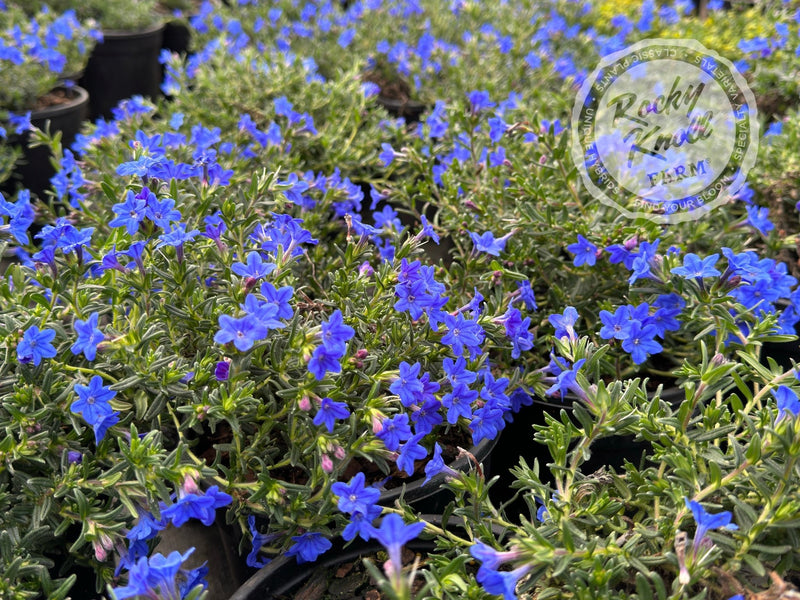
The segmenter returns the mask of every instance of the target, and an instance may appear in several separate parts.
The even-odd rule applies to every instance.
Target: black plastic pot
[[[403,499],[419,513],[441,514],[452,498],[452,493],[442,486],[446,478],[446,474],[440,473],[425,483],[423,478],[404,485],[400,487],[383,491],[378,504],[385,506],[392,506],[402,495]],[[491,440],[485,440],[467,450],[482,466],[484,474],[488,479],[491,470],[492,452],[498,442],[499,436]],[[451,469],[464,472],[474,468],[474,464],[468,455],[457,459],[448,465]]]
[[[490,496],[495,504],[510,502],[516,491],[510,486],[515,480],[509,470],[518,466],[522,457],[531,468],[534,460],[538,461],[540,482],[550,485],[554,485],[554,478],[547,464],[554,462],[547,446],[534,441],[534,425],[547,425],[546,414],[560,421],[560,414],[563,409],[575,423],[580,426],[572,416],[573,405],[577,398],[567,398],[564,402],[534,398],[532,405],[523,407],[514,417],[514,422],[507,425],[501,442],[493,452],[493,474],[500,478],[490,491]],[[589,475],[604,467],[619,471],[627,461],[638,465],[644,454],[653,448],[648,441],[635,439],[634,435],[616,435],[598,439],[591,446],[591,458],[580,465],[580,471],[585,475]],[[678,406],[685,398],[683,390],[674,387],[665,389],[660,397],[673,406]],[[519,513],[527,515],[528,509],[524,499],[520,497],[507,507],[507,515],[514,520]]]
[[[91,119],[111,117],[112,109],[122,100],[137,95],[153,98],[158,97],[161,80],[161,66],[159,62],[159,56],[162,46],[164,24],[160,23],[147,29],[133,32],[119,31],[103,31],[103,43],[96,45],[88,63],[80,84],[89,91],[91,102]]]
[[[404,118],[407,123],[416,123],[420,121],[422,115],[428,107],[426,104],[412,100],[403,101],[396,99],[378,96],[376,102],[387,110],[392,116]]]
[[[42,130],[48,129],[52,133],[60,130],[62,147],[67,148],[72,144],[88,113],[89,96],[86,90],[76,85],[69,88],[62,88],[70,97],[70,101],[32,112],[31,124]],[[11,193],[19,185],[30,190],[34,194],[43,199],[45,190],[50,188],[50,179],[56,172],[51,163],[52,154],[48,147],[40,146],[33,148],[28,148],[29,134],[25,133],[14,141],[23,148],[23,155],[16,165],[11,177],[3,185],[2,192]]]
[[[292,597],[306,581],[310,580],[317,573],[329,571],[339,566],[379,552],[384,549],[375,539],[365,542],[358,537],[346,547],[343,539],[337,537],[332,540],[332,547],[313,563],[296,564],[296,558],[283,556],[275,559],[252,576],[229,600],[273,600],[277,597],[286,596]],[[406,544],[406,548],[416,553],[428,553],[435,549],[435,541],[417,538]],[[423,515],[419,518],[441,527],[441,518],[437,515]],[[460,535],[464,535],[462,528],[449,526],[446,529],[457,531]],[[499,537],[502,533],[499,529],[493,528]]]
[[[794,341],[781,343],[769,342],[764,343],[761,352],[761,363],[768,366],[768,359],[770,358],[776,361],[785,371],[792,367],[792,359],[796,363],[800,363],[800,338]],[[800,321],[795,326],[795,331],[800,337]],[[788,307],[788,304],[778,308],[783,308]]]
[[[174,53],[183,54],[187,54],[191,40],[191,31],[187,24],[182,21],[166,21],[163,35],[162,48]]]

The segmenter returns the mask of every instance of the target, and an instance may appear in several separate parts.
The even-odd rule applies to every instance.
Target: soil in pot
[[[383,552],[376,552],[370,555],[363,555],[334,567],[318,567],[314,569],[308,580],[297,589],[274,596],[265,596],[276,600],[380,600],[384,597],[376,583],[368,571],[363,561],[366,557],[379,567],[389,557]],[[418,554],[407,548],[403,548],[402,561],[404,571],[411,569]],[[413,598],[424,585],[424,577],[417,575],[411,589]]]
[[[380,90],[376,101],[388,111],[393,117],[403,117],[408,124],[419,122],[422,115],[429,106],[411,98],[411,89],[408,83],[397,75],[389,76],[376,69],[364,74],[364,81],[373,83],[379,86]]]

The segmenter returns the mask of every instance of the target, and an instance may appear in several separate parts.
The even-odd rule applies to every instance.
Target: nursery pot
[[[191,40],[191,31],[188,25],[181,21],[176,20],[172,21],[167,21],[164,28],[162,44],[162,48],[171,52],[181,54],[187,54]]]
[[[412,100],[401,100],[393,98],[378,96],[376,100],[378,104],[386,109],[392,116],[404,118],[407,123],[416,123],[420,121],[421,116],[428,107],[426,104]]]
[[[166,556],[173,551],[184,553],[190,548],[196,548],[183,566],[189,569],[197,568],[205,563],[210,568],[207,577],[209,599],[230,597],[247,578],[248,569],[238,551],[239,537],[235,528],[225,525],[225,514],[227,509],[218,509],[214,523],[208,527],[196,519],[191,519],[178,528],[171,526],[158,533],[160,540],[154,551]]]
[[[761,363],[768,366],[768,357],[773,359],[785,370],[792,368],[792,360],[800,364],[800,338],[794,341],[781,343],[771,342],[764,342],[761,353]],[[800,337],[800,321],[795,326],[795,332]],[[788,307],[788,303],[778,307],[781,309]]]
[[[89,96],[86,90],[76,85],[70,88],[62,87],[55,89],[54,93],[64,94],[65,101],[31,112],[31,124],[44,131],[48,126],[51,133],[58,131],[62,132],[61,147],[68,148],[74,140],[88,112]],[[33,148],[28,148],[29,134],[27,132],[17,138],[24,152],[8,181],[4,182],[2,192],[11,193],[18,184],[43,199],[45,190],[50,188],[50,179],[56,172],[50,161],[52,155],[48,147],[40,146]]]
[[[442,486],[447,476],[445,473],[439,473],[430,479],[427,483],[421,478],[399,487],[382,491],[379,501],[382,506],[392,506],[402,496],[407,503],[420,513],[441,514],[452,498],[452,493]],[[492,439],[485,439],[467,450],[482,467],[484,474],[488,480],[491,467],[491,455],[500,435]],[[468,456],[462,456],[447,465],[452,469],[458,471],[466,472],[475,467],[472,459]]]
[[[229,600],[269,600],[298,599],[302,597],[297,594],[308,582],[324,585],[329,576],[335,574],[341,566],[384,550],[377,540],[363,541],[359,536],[348,544],[341,537],[332,539],[332,547],[313,563],[298,564],[295,558],[282,556],[273,560],[245,582]],[[417,538],[407,543],[404,547],[415,553],[425,554],[435,549],[435,541]],[[329,590],[341,598],[354,598],[356,589],[349,589],[346,580],[337,586],[337,590]],[[420,518],[441,527],[441,518],[435,515],[424,515]],[[315,584],[316,598],[320,598],[323,590],[319,590]],[[457,532],[463,534],[460,528],[454,527]],[[495,531],[500,536],[500,531]]]
[[[122,100],[136,95],[140,95],[157,98],[161,81],[161,67],[159,60],[164,30],[164,23],[139,31],[103,31],[104,41],[95,46],[80,83],[88,90],[91,100],[91,119],[111,117],[112,109]]]
[[[510,501],[516,491],[511,486],[515,479],[510,472],[524,458],[529,467],[533,467],[534,460],[538,461],[540,482],[553,486],[554,479],[547,465],[554,461],[547,446],[534,441],[534,425],[547,425],[546,414],[561,422],[560,414],[563,409],[575,423],[580,426],[572,414],[574,403],[580,400],[568,396],[564,401],[534,398],[532,405],[523,407],[514,416],[514,421],[506,426],[503,439],[493,453],[493,474],[499,476],[499,480],[490,490],[491,499],[498,504]],[[604,467],[619,471],[627,461],[638,465],[644,453],[653,448],[648,441],[638,440],[632,435],[619,434],[601,438],[592,443],[590,459],[581,464],[579,471],[585,475],[589,475]],[[661,399],[673,406],[678,406],[684,399],[684,391],[676,387],[669,387],[662,392]],[[521,495],[509,506],[508,515],[513,518],[519,513],[527,514],[528,507]]]

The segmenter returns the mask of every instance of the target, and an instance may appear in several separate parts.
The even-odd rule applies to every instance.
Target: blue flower
[[[577,311],[574,307],[568,306],[561,315],[557,314],[553,314],[548,317],[548,321],[555,327],[555,337],[560,338],[566,336],[571,339],[575,339],[576,335],[574,327],[579,317]]]
[[[507,234],[501,238],[495,239],[494,235],[490,230],[480,235],[471,231],[467,230],[473,242],[475,251],[484,252],[493,256],[499,256],[502,251],[504,250],[506,241],[511,234]]]
[[[251,349],[256,341],[266,338],[269,329],[254,315],[248,315],[242,318],[237,319],[227,315],[220,315],[218,320],[220,329],[214,336],[215,343],[225,344],[232,341],[237,349],[243,352]]]
[[[298,536],[293,536],[291,539],[296,542],[285,554],[285,556],[297,556],[297,563],[313,562],[322,554],[332,547],[332,543],[319,532],[308,532]]]
[[[86,321],[75,319],[73,327],[78,335],[77,341],[72,345],[71,350],[73,354],[83,353],[87,360],[94,361],[96,357],[96,349],[99,343],[104,340],[104,336],[97,326],[99,317],[98,313],[92,313]]]
[[[418,442],[426,435],[423,433],[418,433],[413,436],[401,447],[396,460],[397,467],[404,471],[411,477],[414,473],[416,460],[421,460],[427,456],[427,451]]]
[[[631,325],[628,337],[622,343],[622,347],[626,352],[630,353],[635,364],[641,364],[646,361],[649,355],[660,353],[663,349],[661,345],[654,339],[658,332],[657,328],[653,325],[649,324],[644,326],[638,321],[633,320]]]
[[[732,513],[728,511],[724,511],[716,514],[707,513],[703,507],[696,501],[684,498],[686,507],[691,510],[696,523],[697,527],[693,541],[693,546],[695,553],[700,546],[705,538],[707,533],[712,529],[725,528],[729,530],[735,530],[739,528],[732,522]]]
[[[472,404],[478,397],[478,391],[469,389],[467,385],[462,381],[453,385],[453,390],[443,396],[441,401],[443,406],[448,409],[447,416],[448,423],[453,424],[457,423],[459,417],[463,417],[468,419],[472,419]]]
[[[388,450],[395,451],[399,448],[400,442],[409,439],[412,434],[408,415],[404,413],[400,413],[391,418],[385,419],[382,423],[382,429],[375,435],[381,439]]]
[[[351,415],[346,403],[333,401],[332,399],[326,397],[321,400],[321,404],[319,409],[312,422],[318,426],[324,424],[331,434],[334,428],[336,419],[346,419]]]
[[[494,107],[496,104],[490,100],[489,92],[476,90],[469,92],[468,97],[472,113],[475,114],[485,109]]]
[[[585,264],[589,266],[594,266],[596,262],[597,252],[597,246],[590,242],[580,234],[577,237],[577,242],[569,245],[567,248],[569,252],[575,254],[574,263],[573,261],[574,266],[581,266]]]
[[[22,338],[17,347],[17,353],[19,362],[24,364],[31,362],[37,367],[43,358],[51,358],[56,356],[57,352],[54,346],[50,343],[54,338],[56,334],[55,330],[45,329],[40,331],[37,326],[30,326],[24,333]]]
[[[772,391],[773,396],[777,399],[778,416],[775,422],[779,421],[785,417],[796,416],[800,413],[800,402],[796,393],[789,387],[782,385]]]
[[[774,229],[774,224],[769,219],[769,209],[765,207],[749,206],[746,208],[747,214],[746,223],[758,230],[761,234],[765,236]]]
[[[443,369],[451,385],[454,386],[458,383],[462,383],[466,384],[473,383],[477,377],[476,373],[467,369],[467,361],[461,356],[454,361],[448,357],[443,360]]]
[[[437,441],[434,445],[434,450],[433,455],[426,465],[424,470],[426,477],[422,484],[424,484],[440,473],[446,473],[453,476],[458,475],[456,471],[446,465],[442,456],[442,448]]]
[[[477,445],[484,439],[494,439],[505,425],[504,416],[504,411],[493,403],[487,402],[484,406],[474,411],[472,420],[469,426],[472,433],[473,444]]]
[[[603,326],[599,333],[600,337],[604,339],[614,339],[625,340],[630,336],[631,321],[629,317],[628,307],[624,306],[619,306],[613,314],[606,310],[601,310],[599,314]]]
[[[74,389],[78,396],[77,400],[73,401],[70,408],[73,413],[80,414],[87,423],[92,426],[104,417],[110,416],[113,411],[109,401],[115,397],[116,392],[107,387],[103,386],[103,380],[101,376],[95,374],[90,381],[88,386],[80,384],[75,384]]]
[[[277,308],[277,318],[282,319],[292,319],[294,312],[290,302],[293,296],[294,288],[289,285],[276,289],[274,285],[269,282],[264,282],[261,286],[260,290],[267,303],[274,304]]]
[[[405,360],[400,364],[398,377],[389,387],[390,391],[400,397],[401,402],[406,408],[418,402],[421,398],[423,390],[423,383],[418,379],[421,366],[419,362],[413,365],[409,365]]]
[[[261,548],[269,541],[271,537],[260,533],[256,527],[255,518],[252,514],[248,518],[248,526],[252,537],[251,550],[246,559],[246,564],[251,567],[256,568],[260,568],[271,562],[271,559],[260,559],[259,556]]]
[[[714,266],[720,255],[714,254],[702,259],[697,255],[689,252],[684,258],[683,266],[671,268],[671,273],[688,278],[696,278],[701,279],[705,278],[716,277],[721,274]]]
[[[562,399],[565,398],[568,392],[572,391],[578,395],[584,395],[577,382],[576,377],[578,372],[587,359],[581,359],[575,362],[571,369],[564,369],[557,375],[556,382],[545,392],[549,395],[553,395],[559,393]]]
[[[351,327],[345,324],[341,310],[337,309],[331,316],[327,322],[321,325],[321,334],[322,343],[328,353],[341,356],[345,354],[346,348],[345,343],[354,336],[355,330]]]
[[[410,541],[418,537],[425,527],[425,522],[420,522],[406,525],[402,518],[398,514],[390,513],[382,519],[380,527],[374,531],[374,536],[384,547],[387,551],[391,567],[395,573],[399,573],[401,568],[401,553],[402,547]]]
[[[103,440],[108,429],[112,426],[119,422],[119,412],[114,411],[109,414],[100,416],[92,425],[95,434],[96,444],[99,444]]]
[[[484,341],[485,333],[481,326],[476,321],[469,319],[465,319],[463,315],[459,314],[455,316],[449,314],[445,314],[443,319],[448,331],[442,338],[441,342],[446,345],[450,346],[457,357],[462,356],[465,348],[469,350],[471,356],[479,354],[480,344]]]
[[[373,487],[365,487],[365,477],[363,472],[359,472],[352,478],[348,484],[341,482],[336,482],[331,486],[331,490],[339,499],[337,505],[340,511],[349,514],[360,513],[367,514],[373,505],[377,504],[380,497],[380,491]]]
[[[247,277],[255,279],[259,279],[264,277],[273,271],[277,266],[272,263],[264,262],[259,252],[253,251],[248,254],[246,263],[238,262],[232,264],[231,268],[232,272],[242,277]]]

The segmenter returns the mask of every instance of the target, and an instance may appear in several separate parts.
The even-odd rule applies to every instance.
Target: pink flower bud
[[[377,435],[379,433],[383,430],[382,420],[379,414],[374,414],[372,418],[372,427],[373,433]]]
[[[331,459],[327,454],[323,454],[321,459],[321,463],[323,471],[330,474],[333,470],[333,463]]]
[[[307,412],[311,410],[311,404],[310,400],[307,396],[303,396],[298,402],[298,407],[303,411]]]
[[[344,448],[338,445],[334,445],[334,455],[338,460],[342,460],[345,458],[346,454]]]

